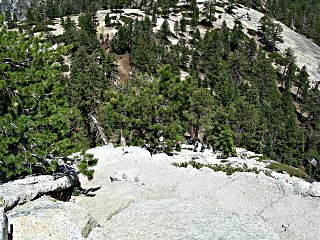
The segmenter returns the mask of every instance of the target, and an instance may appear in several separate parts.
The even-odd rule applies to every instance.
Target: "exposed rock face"
[[[274,203],[268,206],[262,211],[260,215],[268,225],[272,227],[279,235],[281,239],[300,240],[312,240],[319,239],[320,230],[317,226],[318,220],[316,219],[320,219],[320,210],[319,199],[312,198],[308,197],[301,197],[297,195],[284,195],[283,197],[278,199],[274,201]]]
[[[0,0],[0,13],[6,12],[10,12],[11,14],[15,13],[17,17],[18,20],[23,20],[25,19],[26,11],[27,7],[30,5],[30,1],[28,0]]]
[[[276,234],[265,226],[262,221],[254,217],[250,217],[233,213],[226,213],[224,210],[214,209],[204,205],[200,202],[187,200],[175,199],[169,199],[158,201],[148,201],[133,205],[112,218],[103,228],[98,228],[90,235],[88,239],[102,239],[119,240],[130,239],[143,240],[147,239],[152,240],[160,239],[164,240],[179,239],[192,240],[190,239],[206,240],[215,239],[228,240],[257,240],[274,240],[279,239]]]
[[[310,184],[299,179],[293,178],[286,174],[278,174],[274,177],[269,177],[262,173],[238,173],[228,176],[223,172],[217,172],[205,167],[198,170],[189,166],[185,168],[173,167],[172,162],[186,162],[194,157],[194,152],[183,152],[172,157],[162,154],[151,155],[147,151],[136,147],[114,148],[99,147],[90,150],[99,160],[95,170],[94,179],[90,182],[84,179],[82,184],[87,188],[102,187],[90,198],[81,196],[76,198],[76,203],[85,208],[99,221],[100,227],[94,229],[89,235],[89,239],[217,239],[238,239],[233,235],[234,231],[243,239],[277,239],[277,235],[283,240],[300,239],[310,240],[319,239],[320,229],[315,227],[313,223],[318,222],[320,209],[320,199],[311,195],[317,196],[319,183]],[[220,226],[224,220],[231,235],[221,235],[223,230]],[[198,153],[199,160],[210,159],[209,155]],[[251,235],[247,227],[251,228],[261,235]],[[111,181],[110,177],[118,178],[118,181]],[[237,222],[244,222],[243,229]],[[209,216],[204,216],[207,210]],[[149,225],[152,230],[148,231]],[[212,230],[213,226],[218,226]]]
[[[49,240],[64,239],[81,240],[87,237],[91,230],[98,224],[85,209],[71,202],[64,202],[56,201],[47,197],[44,197],[17,207],[8,213],[9,224],[13,224],[13,239],[22,240],[20,239],[29,240],[42,240],[44,239]]]
[[[47,175],[37,176],[32,176],[6,183],[0,186],[0,196],[3,198],[5,210],[8,210],[19,204],[22,204],[28,201],[32,200],[45,194],[51,192],[59,191],[75,186],[79,184],[79,179],[76,172],[70,172],[70,175],[56,176]]]
[[[2,207],[0,202],[0,238],[3,240],[7,240],[8,238],[8,222],[6,214],[5,214],[3,206]]]
[[[320,197],[320,184],[319,182],[315,182],[312,184],[311,185],[309,189],[309,194],[312,196],[316,197]]]
[[[313,86],[319,81],[320,73],[319,61],[320,59],[320,47],[304,36],[299,34],[292,30],[288,27],[281,23],[280,23],[283,29],[282,35],[283,37],[283,43],[277,43],[276,46],[283,54],[286,48],[290,48],[294,50],[297,61],[297,65],[301,68],[305,65],[307,68],[311,85]],[[216,26],[221,26],[222,22],[225,20],[229,26],[233,26],[235,18],[241,20],[243,26],[247,29],[251,29],[258,30],[259,22],[261,18],[264,14],[250,8],[244,7],[233,9],[235,14],[230,15],[225,13],[220,16],[214,24]],[[249,18],[245,17],[248,13]],[[218,15],[215,16],[218,17]]]
[[[229,176],[222,172],[216,172],[206,167],[196,169],[191,167],[181,168],[173,166],[173,162],[187,162],[192,159],[203,162],[215,161],[213,152],[196,153],[184,150],[177,155],[171,156],[162,153],[151,156],[147,150],[136,147],[114,148],[111,145],[88,150],[100,160],[95,167],[95,174],[92,182],[80,177],[82,185],[89,192],[91,197],[81,195],[72,199],[76,203],[70,202],[60,202],[48,197],[43,197],[33,201],[27,202],[48,191],[60,190],[79,181],[76,174],[71,180],[64,176],[56,179],[50,176],[31,177],[5,184],[0,189],[6,209],[16,207],[7,213],[10,224],[13,224],[13,239],[40,239],[138,239],[233,239],[279,239],[289,240],[298,239],[311,240],[318,239],[320,232],[314,225],[320,217],[320,198],[311,196],[320,196],[320,184],[316,182],[311,184],[300,179],[274,172],[270,177],[261,172],[257,174],[252,172],[236,173]],[[256,166],[252,159],[227,159],[235,164],[247,161]],[[16,205],[26,202],[24,205]]]

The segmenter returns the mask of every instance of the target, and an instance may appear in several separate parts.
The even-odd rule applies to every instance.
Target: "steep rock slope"
[[[306,65],[309,75],[309,79],[312,86],[313,86],[320,81],[320,47],[304,36],[297,33],[291,29],[280,23],[283,29],[282,35],[283,37],[283,43],[276,43],[276,47],[279,49],[281,53],[284,53],[285,49],[291,47],[294,51],[297,59],[297,63],[300,68]],[[216,1],[226,3],[224,8],[220,7],[216,8],[223,13],[214,13],[217,20],[212,23],[216,27],[220,27],[223,21],[225,20],[228,26],[232,27],[236,18],[241,21],[246,30],[250,29],[257,30],[259,25],[259,20],[263,17],[263,13],[257,11],[240,5],[233,10],[233,15],[226,12],[227,1]],[[117,31],[117,29],[110,27],[105,27],[104,20],[105,16],[109,13],[111,17],[115,18],[121,23],[121,16],[130,17],[134,19],[138,18],[139,20],[145,16],[145,12],[138,9],[123,9],[125,13],[112,13],[108,10],[99,10],[96,15],[97,17],[97,36],[99,37],[101,32],[104,36],[109,35],[111,38]],[[181,20],[183,14],[180,13],[176,14],[170,14],[168,21],[172,32],[173,30],[174,23]],[[59,35],[63,33],[63,29],[60,25],[60,19],[55,19],[55,25],[49,25],[48,27],[57,29],[51,32],[54,35]],[[165,19],[160,16],[158,17],[156,29],[159,30]],[[198,5],[201,12],[203,10],[205,1],[198,1]],[[206,29],[200,26],[199,27],[201,34],[204,35]],[[173,44],[176,44],[179,40],[172,38],[170,38]],[[72,18],[77,24],[78,20],[78,16],[73,16]],[[186,37],[190,39],[190,36]]]
[[[309,75],[310,84],[315,85],[315,83],[320,81],[320,47],[304,36],[297,33],[283,24],[276,21],[278,23],[282,25],[283,31],[281,35],[283,36],[283,43],[276,42],[276,47],[281,51],[279,52],[284,53],[285,49],[291,47],[294,51],[297,59],[297,63],[300,68],[306,65]],[[221,14],[221,19],[216,13],[217,20],[214,24],[218,27],[221,26],[222,22],[225,20],[229,26],[233,26],[234,20],[239,19],[242,23],[245,28],[248,29],[258,30],[259,23],[260,19],[265,15],[251,8],[244,7],[240,8],[238,7],[233,10],[234,14],[232,15],[225,13]]]

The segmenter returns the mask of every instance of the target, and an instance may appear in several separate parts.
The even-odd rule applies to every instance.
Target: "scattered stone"
[[[127,174],[125,174],[123,172],[122,177],[123,180],[127,180],[129,178],[125,175]]]
[[[134,179],[135,182],[140,182],[140,179],[137,177],[139,176],[135,177],[135,181]]]
[[[112,176],[110,176],[110,181],[113,182],[121,181],[121,177],[116,173]]]
[[[288,228],[289,226],[289,224],[282,224],[282,229],[283,227],[285,232]]]

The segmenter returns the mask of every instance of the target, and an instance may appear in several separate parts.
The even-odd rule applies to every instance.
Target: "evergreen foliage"
[[[79,125],[79,112],[70,106],[66,97],[68,85],[67,81],[59,76],[61,66],[56,62],[59,56],[67,53],[68,48],[63,47],[53,50],[50,43],[42,43],[40,38],[27,37],[15,31],[8,31],[4,25],[0,30],[0,100],[1,104],[0,111],[0,143],[1,147],[0,154],[1,163],[0,168],[0,181],[9,180],[25,174],[44,173],[53,173],[57,171],[57,159],[64,157],[79,149],[88,147],[81,131],[76,130]]]
[[[277,41],[281,41],[282,39],[281,33],[283,30],[280,24],[274,22],[269,16],[266,15],[260,19],[259,25],[259,29],[262,39],[262,40],[267,47],[273,52],[275,49],[275,44]]]
[[[297,31],[297,32],[305,35],[313,40],[316,44],[320,45],[320,19],[319,12],[320,2],[316,0],[268,0],[264,1],[258,0],[239,0],[238,2],[247,6],[254,8],[267,14],[271,17],[283,23],[292,29]]]
[[[246,37],[240,20],[236,20],[231,30],[224,21],[220,28],[208,28],[203,38],[198,28],[199,10],[195,0],[187,1],[188,19],[184,17],[175,23],[173,35],[166,18],[159,32],[153,27],[159,15],[168,16],[176,7],[177,1],[141,1],[152,16],[152,21],[148,16],[143,19],[126,19],[111,40],[109,53],[103,50],[97,38],[95,12],[97,8],[84,0],[74,5],[72,0],[68,0],[62,13],[55,13],[55,7],[45,12],[49,18],[82,11],[77,28],[69,16],[62,19],[64,29],[63,42],[71,45],[54,51],[49,43],[2,28],[0,38],[0,120],[1,144],[0,153],[2,177],[8,179],[32,172],[40,165],[48,172],[55,171],[56,164],[46,165],[48,156],[54,159],[80,149],[97,146],[102,142],[100,134],[91,118],[99,121],[106,136],[118,144],[123,136],[127,145],[147,145],[152,149],[167,151],[178,148],[184,140],[185,132],[189,133],[191,142],[201,141],[222,152],[224,157],[234,156],[236,147],[242,147],[265,154],[282,163],[297,167],[304,165],[310,175],[320,180],[320,166],[311,165],[310,160],[319,156],[320,146],[320,93],[318,85],[310,89],[306,67],[299,69],[296,64],[293,50],[287,49],[283,56],[274,52],[271,58],[267,57],[263,49],[256,44],[256,39]],[[274,16],[267,15],[260,20],[260,36],[271,52],[275,50],[275,41],[281,41],[281,28],[272,20]],[[127,81],[117,80],[114,54],[128,54],[133,72]],[[70,77],[62,77],[56,60],[67,51],[71,56]],[[128,1],[99,1],[100,6],[117,10],[132,3]],[[214,21],[215,1],[210,1],[204,17]],[[92,177],[92,171],[86,170],[85,166],[95,162],[86,157],[79,164],[80,170]],[[33,12],[36,7],[27,12],[28,22],[40,21],[44,16]],[[183,81],[180,77],[180,70],[190,73]],[[171,44],[169,36],[177,38],[177,44]],[[245,1],[249,4],[258,6],[258,1]],[[111,20],[107,14],[105,24],[110,26]],[[274,68],[274,57],[281,66]],[[293,97],[294,86],[298,93]],[[191,38],[187,34],[187,29],[192,33]],[[33,2],[37,6],[42,4]],[[232,11],[233,5],[228,10]]]

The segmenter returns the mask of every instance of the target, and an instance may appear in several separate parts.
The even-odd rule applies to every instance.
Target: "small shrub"
[[[211,21],[207,19],[204,19],[200,21],[200,25],[207,27],[213,27],[213,25]]]
[[[272,171],[266,171],[264,172],[266,176],[271,177],[272,177],[271,172]]]
[[[65,65],[67,64],[61,66],[61,71],[64,72],[69,72],[70,68],[69,69],[69,65]]]
[[[72,196],[79,196],[81,192],[81,188],[79,187],[74,187],[72,192]]]
[[[186,18],[192,18],[192,13],[190,12],[182,12],[182,16],[184,16]]]
[[[313,158],[320,159],[320,153],[317,151],[318,150],[314,148],[310,150],[309,153],[310,157]]]
[[[234,8],[234,6],[230,5],[232,6],[228,6],[225,11],[227,11],[225,12],[231,15],[234,15],[235,14],[233,10]]]
[[[16,26],[19,28],[17,29],[22,29],[26,31],[29,31],[30,30],[32,26],[31,26],[28,24],[23,24]]]
[[[257,34],[257,31],[256,31],[253,29],[248,29],[247,31],[249,35],[254,36],[258,35]]]
[[[259,156],[259,160],[262,161],[266,160],[270,160],[270,157],[266,156]]]
[[[228,175],[231,175],[236,172],[253,172],[257,174],[260,172],[257,168],[248,169],[245,165],[244,168],[236,167],[236,168],[229,165],[224,166],[222,165],[208,165],[199,163],[194,161],[190,161],[190,162],[177,163],[173,163],[174,166],[179,167],[187,168],[188,165],[192,166],[193,168],[200,169],[204,167],[207,167],[213,170],[214,171],[220,171],[224,172]]]
[[[274,60],[276,64],[281,65],[279,66],[284,66],[285,64],[285,58],[281,57],[279,57]]]
[[[53,44],[57,43],[57,44],[65,42],[64,41],[64,36],[62,35],[54,36],[52,35],[48,37],[48,40],[52,42]]]
[[[98,160],[94,158],[92,154],[88,154],[84,152],[82,152],[81,155],[81,161],[77,164],[78,170],[79,168],[80,173],[84,174],[89,180],[92,180],[93,178],[94,171],[93,169],[89,169],[87,168],[92,167],[96,165]]]
[[[293,176],[305,179],[307,179],[309,178],[308,174],[307,174],[299,169],[286,165],[279,163],[271,163],[266,167],[277,172],[284,173],[282,172],[286,172],[291,176]]]
[[[41,25],[55,25],[54,21],[52,20],[43,20],[45,21],[41,21]]]
[[[125,16],[121,16],[120,18],[124,23],[128,24],[133,20],[129,17]]]
[[[47,25],[41,25],[43,24],[34,26],[34,28],[32,30],[33,33],[40,32],[45,32],[52,31],[56,30],[56,29],[48,27]]]
[[[138,17],[142,17],[144,16],[138,13],[130,13],[130,15]]]
[[[177,152],[181,152],[181,145],[179,144],[177,144],[175,148],[175,149]]]
[[[269,57],[273,59],[280,58],[283,56],[279,53],[277,52],[271,52],[273,53],[269,53],[268,56]]]

